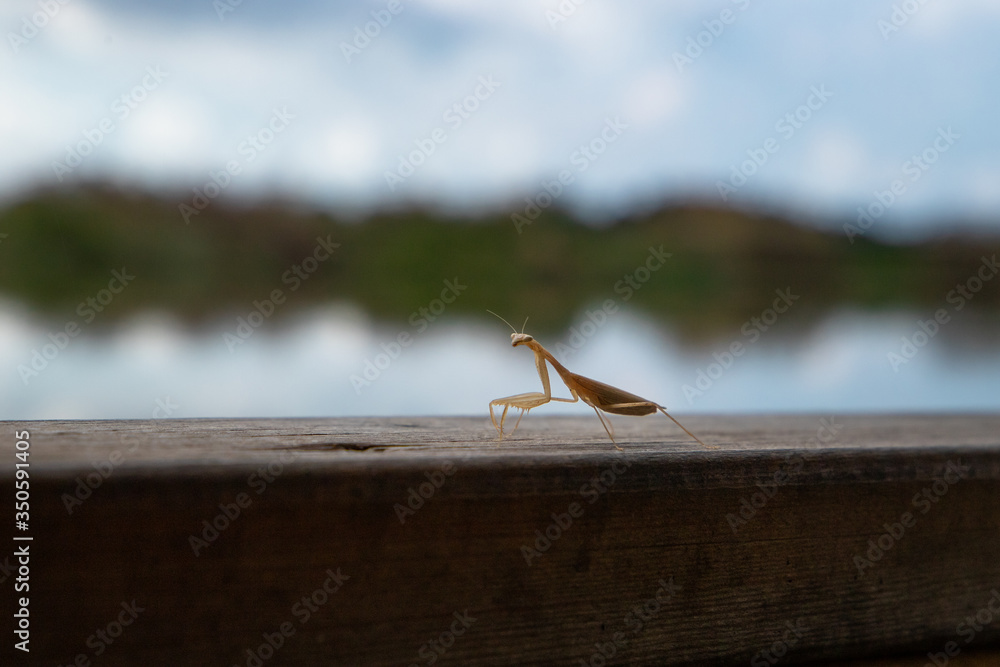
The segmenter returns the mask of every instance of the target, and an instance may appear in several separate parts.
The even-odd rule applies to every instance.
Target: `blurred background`
[[[7,0],[0,13],[0,399],[0,419],[485,414],[490,399],[540,388],[529,351],[510,348],[510,328],[487,309],[534,335],[569,368],[665,404],[678,412],[986,411],[1000,409],[1000,131],[997,118],[1000,5],[987,0],[770,3],[736,0],[673,2],[386,0],[358,3],[274,2],[263,0]],[[583,414],[585,405],[552,404],[549,414]]]

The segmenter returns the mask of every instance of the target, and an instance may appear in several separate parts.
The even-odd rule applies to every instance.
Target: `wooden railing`
[[[898,656],[897,662],[857,664],[1000,664],[1000,416],[687,417],[684,424],[718,450],[705,450],[662,417],[616,419],[618,452],[595,419],[529,417],[502,443],[485,418],[423,418],[10,422],[0,423],[0,493],[13,534],[23,537],[0,552],[0,585],[7,623],[16,628],[20,596],[30,597],[30,655],[12,648],[18,636],[5,632],[2,664],[183,665],[739,664],[766,665]],[[14,524],[16,439],[30,433],[30,520],[22,532]],[[30,593],[17,593],[17,548],[29,547]]]

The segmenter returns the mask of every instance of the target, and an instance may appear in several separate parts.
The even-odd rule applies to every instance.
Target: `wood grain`
[[[33,627],[31,664],[71,664],[80,656],[91,664],[354,665],[465,664],[770,664],[765,649],[778,665],[869,658],[923,659],[954,641],[967,662],[1000,646],[1000,613],[967,641],[966,616],[989,612],[992,591],[1000,586],[1000,416],[835,416],[685,417],[684,424],[718,450],[704,450],[663,417],[614,420],[622,452],[615,451],[596,419],[529,417],[512,438],[498,444],[488,418],[92,421],[0,423],[0,498],[13,499],[14,430],[31,432],[31,608]],[[140,610],[109,644],[99,637],[132,602]],[[881,539],[886,550],[859,570],[858,561]],[[14,600],[13,578],[0,571],[3,600]],[[6,641],[0,656],[19,659]],[[423,504],[403,514],[411,495]],[[202,531],[214,520],[216,536]]]

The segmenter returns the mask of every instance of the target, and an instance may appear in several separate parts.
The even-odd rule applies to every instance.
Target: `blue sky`
[[[0,11],[4,43],[0,53],[0,197],[8,200],[35,186],[101,178],[162,191],[184,203],[221,181],[225,196],[257,198],[278,193],[332,208],[361,210],[418,200],[460,209],[485,205],[516,211],[565,170],[573,177],[560,193],[560,203],[603,217],[691,195],[720,203],[719,183],[740,184],[726,193],[729,205],[771,207],[836,227],[880,199],[889,203],[872,233],[914,237],[964,226],[1000,230],[1000,132],[997,125],[1000,4],[986,0],[763,2],[756,0],[660,3],[553,0],[483,3],[466,0],[409,0],[338,4],[236,0],[131,3],[117,0],[7,0]],[[366,45],[354,36],[379,17],[384,23]],[[609,142],[600,136],[610,122],[624,128]],[[400,180],[385,177],[400,172],[400,157],[415,168]],[[934,162],[914,170],[912,158],[923,154]],[[732,169],[751,174],[743,182]]]

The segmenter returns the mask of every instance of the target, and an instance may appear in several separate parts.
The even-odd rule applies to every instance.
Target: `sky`
[[[563,0],[378,0],[350,3],[261,0],[4,0],[0,13],[0,207],[43,189],[99,181],[152,191],[177,202],[179,218],[218,197],[252,202],[278,197],[352,216],[417,203],[459,213],[489,208],[514,214],[557,204],[597,222],[687,199],[743,208],[766,208],[841,234],[843,224],[867,224],[870,235],[906,241],[959,231],[1000,233],[1000,70],[1000,4],[992,0],[649,1]],[[512,353],[505,334],[477,330],[435,332],[362,393],[350,381],[380,349],[387,333],[363,315],[322,315],[273,338],[262,333],[242,358],[222,353],[219,333],[197,334],[144,318],[106,338],[88,332],[29,387],[12,371],[0,388],[1,417],[163,416],[163,405],[181,405],[172,416],[445,413],[483,414],[487,399],[536,387],[530,360],[506,376]],[[625,319],[574,361],[579,369],[687,411],[996,409],[996,351],[960,358],[938,345],[899,370],[885,358],[927,313],[901,313],[871,320],[849,313],[832,318],[790,352],[778,338],[745,358],[694,403],[682,391],[714,358],[651,342],[640,323]],[[6,302],[0,305],[0,361],[11,370],[48,342],[51,325]]]
[[[737,207],[765,206],[836,230],[867,212],[875,234],[911,238],[963,228],[1000,232],[1000,131],[997,124],[1000,3],[984,0],[761,2],[754,0],[650,2],[562,1],[381,0],[353,3],[277,2],[270,0],[6,0],[0,7],[0,147],[0,201],[13,201],[36,188],[99,180],[154,190],[194,208],[204,198],[259,199],[278,195],[339,211],[362,212],[416,202],[462,211],[490,206],[514,213],[551,200],[599,220],[690,197]]]

